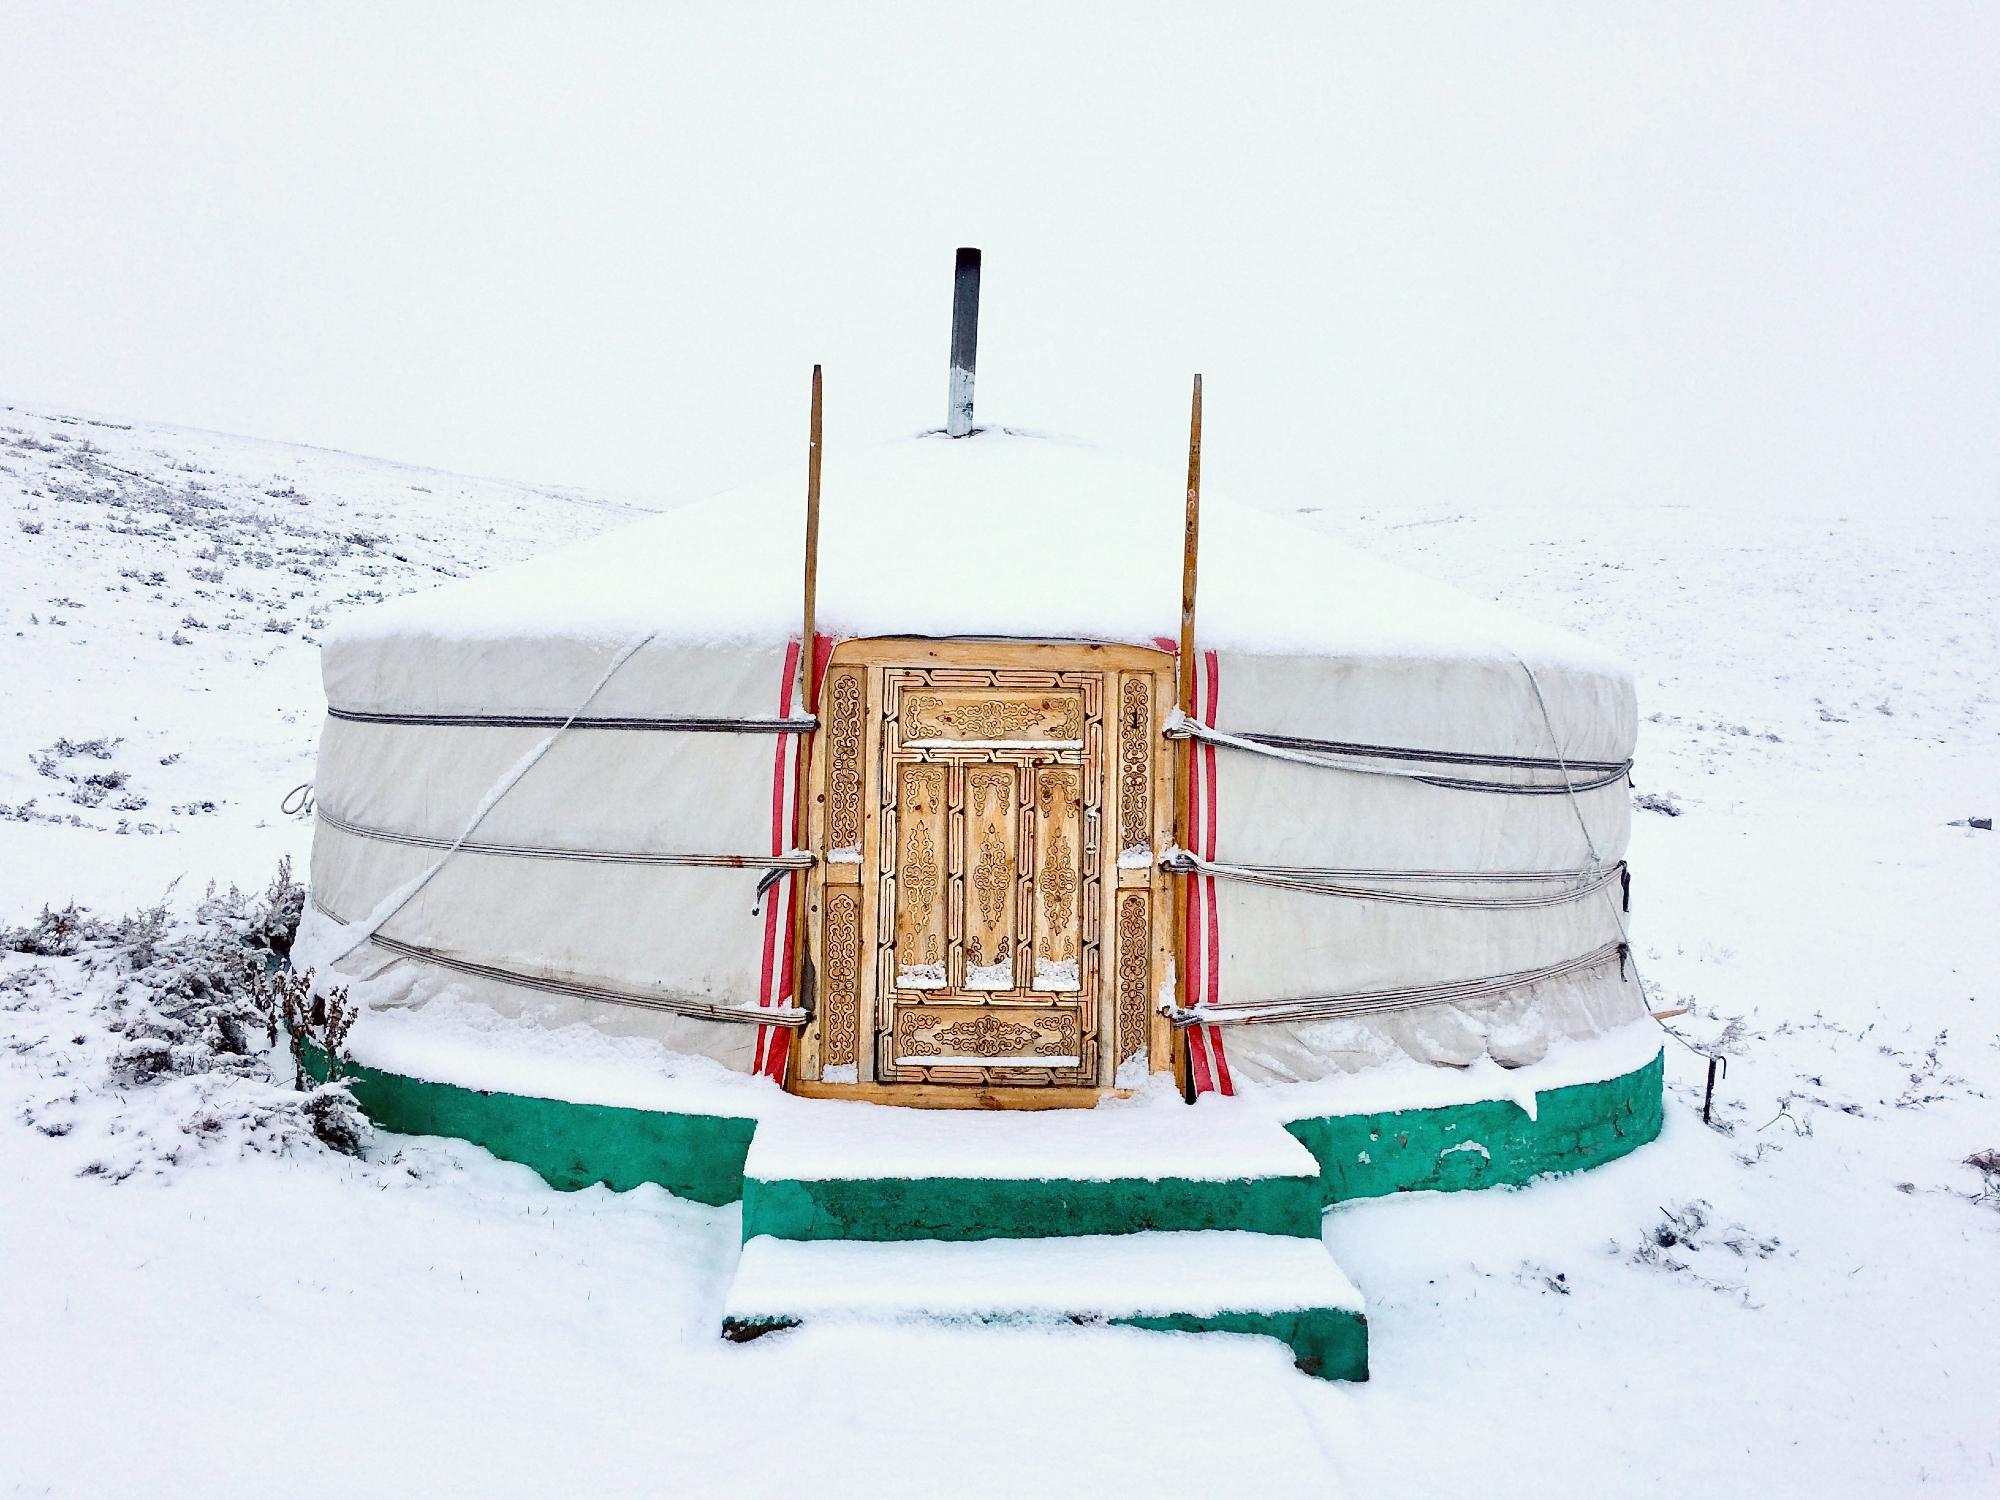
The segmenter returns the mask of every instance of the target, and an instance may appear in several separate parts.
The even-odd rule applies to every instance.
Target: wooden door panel
[[[977,1005],[957,1005],[928,1002],[898,1005],[894,1041],[894,1059],[898,1067],[938,1068],[968,1061],[985,1067],[1014,1069],[1075,1068],[1081,1064],[1081,1020],[1075,1008],[990,1002]]]
[[[984,687],[944,687],[908,693],[903,700],[901,742],[908,747],[959,744],[996,745],[1045,744],[1081,748],[1085,715],[1083,694],[1076,691],[998,691]]]
[[[1021,768],[1010,764],[973,764],[964,769],[965,796],[963,810],[965,859],[969,867],[962,895],[963,966],[960,987],[975,991],[1005,991],[1017,988],[1019,968],[1016,914],[1023,872],[1022,828],[1019,815]]]
[[[1082,911],[1081,888],[1086,856],[1081,835],[1083,808],[1081,768],[1048,766],[1035,769],[1035,798],[1034,884],[1038,899],[1031,988],[1045,992],[1072,992],[1081,990]]]
[[[898,850],[894,932],[894,989],[944,989],[948,983],[946,889],[948,869],[947,808],[948,766],[919,763],[897,766],[895,828],[902,847]]]

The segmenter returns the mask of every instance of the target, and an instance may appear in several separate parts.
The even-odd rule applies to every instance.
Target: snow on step
[[[727,1322],[742,1324],[836,1320],[1055,1320],[1087,1315],[1110,1320],[1181,1315],[1207,1318],[1228,1313],[1326,1310],[1360,1316],[1363,1298],[1317,1240],[1233,1231],[1195,1231],[1023,1240],[865,1242],[781,1240],[761,1235],[746,1243],[724,1312]]]
[[[972,1178],[1030,1181],[1228,1181],[1317,1177],[1317,1162],[1309,1151],[1268,1117],[1232,1101],[1217,1100],[1190,1107],[1181,1103],[1112,1104],[1086,1110],[1012,1111],[944,1111],[861,1105],[827,1107],[825,1103],[771,1113],[760,1123],[747,1155],[745,1176],[764,1181]]]

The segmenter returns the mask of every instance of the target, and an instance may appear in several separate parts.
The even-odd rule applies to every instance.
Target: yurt
[[[293,963],[361,1004],[349,1071],[364,1106],[392,1128],[470,1137],[564,1185],[652,1181],[712,1202],[744,1199],[746,1254],[728,1316],[737,1332],[839,1313],[842,1277],[813,1270],[812,1252],[840,1239],[883,1257],[870,1306],[896,1285],[922,1314],[1100,1316],[1157,1327],[1253,1326],[1279,1334],[1320,1374],[1365,1370],[1360,1302],[1316,1244],[1325,1204],[1394,1190],[1514,1183],[1622,1155],[1659,1129],[1661,1048],[1627,949],[1629,780],[1636,725],[1630,672],[1590,643],[1363,555],[1298,522],[1199,491],[1199,384],[1190,463],[1134,464],[1082,442],[970,423],[970,341],[962,342],[950,430],[852,450],[813,424],[795,464],[767,479],[488,574],[355,611],[327,636],[310,902]],[[1273,1277],[1171,1243],[1219,1229],[1316,1263],[1276,1306],[1248,1306]],[[1039,1287],[1077,1284],[1040,1259],[1113,1237],[1134,1260],[1089,1306],[1041,1305]],[[1022,1269],[976,1298],[940,1258],[971,1241],[1018,1239]]]

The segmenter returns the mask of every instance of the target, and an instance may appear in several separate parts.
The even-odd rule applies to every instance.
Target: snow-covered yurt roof
[[[1144,643],[1177,635],[1185,479],[1169,467],[1138,464],[1076,441],[988,429],[962,441],[931,434],[849,452],[834,444],[825,455],[818,585],[818,627],[838,637],[901,635],[1066,638]],[[328,687],[342,680],[344,660],[389,641],[564,640],[618,646],[649,635],[658,643],[733,645],[781,641],[798,632],[805,478],[802,463],[761,480],[507,568],[360,611],[341,622],[328,641]],[[1595,645],[1351,549],[1293,519],[1235,504],[1212,492],[1203,494],[1200,541],[1200,643],[1206,648],[1260,654],[1515,662],[1618,677],[1624,668]]]

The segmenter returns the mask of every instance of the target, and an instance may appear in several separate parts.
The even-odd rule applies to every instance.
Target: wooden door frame
[[[800,1095],[926,1107],[1036,1109],[1091,1106],[1104,1096],[1128,1093],[1114,1082],[1122,1062],[1143,1048],[1148,1073],[1174,1069],[1171,1031],[1158,1011],[1158,997],[1174,975],[1171,878],[1157,866],[1157,855],[1171,840],[1175,758],[1160,731],[1174,704],[1174,657],[1167,651],[1131,645],[1052,640],[879,637],[839,641],[832,651],[813,710],[820,719],[806,785],[810,847],[818,857],[808,881],[807,931],[795,993],[811,997],[815,1017],[802,1031],[787,1086]],[[1107,1061],[1100,1084],[1009,1086],[865,1081],[877,1007],[874,954],[879,883],[867,878],[878,831],[874,773],[883,742],[882,673],[909,666],[1105,672],[1105,719],[1119,728],[1104,752],[1105,833],[1100,842],[1100,1032]],[[1141,826],[1156,857],[1142,868],[1119,863],[1126,833]],[[1149,722],[1129,741],[1147,746],[1145,762],[1128,757],[1125,714],[1143,711]],[[852,1067],[853,1081],[823,1075]]]

